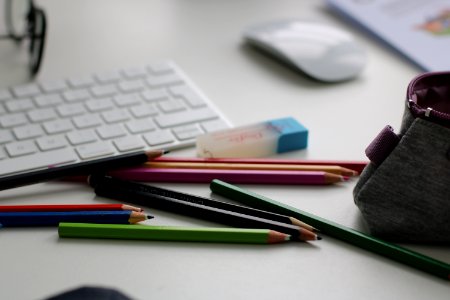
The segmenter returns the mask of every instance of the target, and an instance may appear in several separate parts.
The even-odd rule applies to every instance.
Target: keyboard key
[[[69,84],[73,87],[76,88],[89,87],[95,84],[95,81],[93,77],[89,75],[87,76],[73,77],[68,79]]]
[[[53,108],[42,108],[44,109],[40,109],[29,111],[27,114],[28,116],[32,122],[40,122],[49,120],[54,119],[58,116],[57,115]]]
[[[131,92],[136,92],[144,89],[145,87],[144,82],[141,80],[128,80],[130,81],[125,81],[118,83],[119,90],[126,93]]]
[[[153,105],[149,104],[145,104],[147,105],[142,105],[134,106],[129,109],[133,116],[137,118],[139,118],[157,115],[158,113],[158,111]]]
[[[180,86],[170,87],[170,93],[176,97],[184,99],[191,107],[199,107],[206,106],[206,104],[205,99],[196,92],[189,87],[185,85]]]
[[[58,94],[50,94],[46,95],[36,96],[34,99],[36,103],[39,107],[53,107],[61,103],[63,103],[63,101],[62,97]]]
[[[72,90],[66,91],[62,94],[64,99],[69,102],[73,102],[85,100],[90,98],[90,94],[89,94],[88,90],[84,89],[79,89],[77,90]]]
[[[203,134],[202,130],[197,126],[195,125],[188,125],[186,126],[178,127],[173,129],[173,131],[176,137],[180,140],[186,140],[193,139],[197,136]]]
[[[55,134],[62,133],[70,131],[73,127],[72,123],[68,120],[60,119],[62,120],[56,120],[50,121],[43,123],[43,126],[45,130],[48,134]]]
[[[156,76],[149,76],[147,79],[147,83],[152,87],[159,87],[163,86],[181,84],[184,82],[183,80],[178,74],[174,73],[170,73],[168,74],[164,74]]]
[[[133,134],[145,132],[155,130],[156,128],[151,119],[142,119],[138,120],[134,120],[126,123],[126,126],[129,131]]]
[[[114,123],[126,121],[130,119],[131,118],[129,113],[125,110],[112,110],[114,111],[109,111],[102,113],[102,116],[104,120],[108,123]]]
[[[143,67],[128,67],[130,68],[126,68],[121,72],[123,73],[125,77],[130,78],[145,77],[147,74],[147,72],[145,68]]]
[[[158,131],[149,133],[143,135],[143,137],[147,143],[151,146],[157,146],[162,144],[166,144],[175,142],[175,140],[172,134],[168,131]]]
[[[93,130],[79,130],[81,131],[76,131],[70,132],[66,135],[69,142],[73,145],[78,145],[97,141],[98,137],[97,136]]]
[[[66,148],[62,149],[53,151],[36,153],[32,155],[27,155],[16,158],[9,158],[9,159],[0,161],[0,169],[4,175],[27,170],[31,170],[61,164],[75,162],[77,159],[77,157],[72,149]]]
[[[98,112],[108,110],[112,108],[114,108],[114,104],[112,100],[109,98],[102,98],[104,99],[92,100],[89,101],[85,104],[89,111],[94,112]]]
[[[83,104],[79,103],[76,103],[72,104],[68,104],[62,105],[57,108],[57,111],[61,117],[67,117],[79,115],[84,113],[85,111]]]
[[[14,134],[18,140],[22,140],[26,139],[35,138],[44,135],[44,131],[40,125],[32,124],[34,125],[27,125],[14,128],[13,131]]]
[[[76,150],[79,155],[82,159],[89,159],[107,156],[115,153],[115,150],[112,145],[108,143],[98,142],[96,143],[92,143],[80,146],[76,148]]]
[[[167,100],[169,99],[169,95],[167,93],[165,89],[159,88],[161,89],[146,90],[146,91],[141,93],[141,95],[145,101],[150,102],[165,100]]]
[[[120,72],[116,70],[113,71],[103,72],[95,75],[95,78],[101,83],[107,83],[116,82],[120,80],[121,76]]]
[[[0,144],[3,144],[12,141],[14,139],[12,133],[8,130],[0,130]]]
[[[173,73],[174,71],[174,70],[170,63],[166,62],[162,62],[160,63],[156,63],[149,65],[149,70],[153,73],[158,74]]]
[[[17,113],[15,114],[10,114],[2,116],[0,116],[0,125],[4,128],[8,128],[24,124],[26,124],[28,121],[24,113]]]
[[[122,138],[114,140],[114,142],[113,142],[116,147],[120,152],[124,152],[128,151],[141,149],[145,147],[146,145],[143,140],[139,137],[134,136],[130,136],[128,137]]]
[[[98,115],[94,114],[87,114],[82,116],[74,117],[72,120],[76,127],[80,129],[95,127],[100,125],[104,123],[103,122],[102,120]]]
[[[114,102],[120,107],[125,107],[134,105],[139,104],[142,102],[138,94],[128,94],[124,95],[116,95],[114,98]]]
[[[31,99],[27,98],[23,98],[25,99],[15,99],[11,101],[6,102],[5,105],[8,111],[11,112],[19,112],[26,111],[34,107],[34,105]]]
[[[63,135],[54,135],[52,136],[47,136],[39,138],[36,141],[39,148],[43,151],[53,150],[66,147],[68,145],[67,141]]]
[[[202,108],[197,110],[189,111],[177,112],[170,114],[166,115],[156,116],[154,120],[160,127],[165,128],[201,121],[218,118],[218,115],[212,109],[208,108]]]
[[[186,108],[184,104],[181,101],[173,99],[173,100],[162,101],[158,103],[158,106],[161,110],[162,111],[166,113],[172,113],[178,111],[186,110]]]
[[[206,121],[201,123],[201,126],[204,131],[208,133],[211,132],[224,129],[229,128],[229,126],[224,120],[220,119],[215,119],[217,120]]]
[[[112,96],[117,93],[117,89],[114,84],[109,84],[107,85],[95,86],[91,88],[91,91],[94,96],[99,98],[101,97]]]
[[[116,124],[118,125],[103,126],[96,129],[97,132],[99,136],[103,139],[108,139],[120,137],[126,135],[126,132],[124,128],[121,124]]]
[[[43,91],[49,93],[53,92],[57,92],[62,91],[68,88],[68,87],[67,83],[63,80],[55,80],[53,81],[43,82],[40,84]]]
[[[20,142],[16,142],[7,144],[5,147],[6,150],[11,157],[14,157],[21,156],[34,153],[38,151],[37,147],[33,141],[24,141]]]
[[[15,96],[19,98],[32,96],[39,95],[41,92],[37,84],[33,83],[29,83],[31,84],[26,84],[13,87],[12,90]]]

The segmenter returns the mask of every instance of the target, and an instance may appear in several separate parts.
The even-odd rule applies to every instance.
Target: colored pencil
[[[179,157],[165,156],[163,157],[159,157],[153,161],[162,162],[196,162],[219,163],[232,163],[271,164],[284,164],[317,165],[336,165],[353,170],[359,173],[368,165],[368,161],[337,160],[323,160],[301,159],[292,159],[270,158],[209,158],[187,157]]]
[[[278,213],[285,214],[289,214],[307,222],[320,229],[323,233],[362,248],[384,256],[445,279],[450,281],[450,265],[446,263],[382,240],[314,215],[292,207],[255,193],[225,182],[218,180],[213,180],[209,186],[212,192],[256,208],[269,210]]]
[[[127,201],[141,206],[145,206],[193,217],[240,228],[249,228],[270,229],[291,235],[292,239],[301,240],[312,240],[321,239],[315,233],[300,227],[270,220],[247,215],[194,203],[189,202],[154,194],[148,191],[145,185],[134,182],[120,180],[106,176],[104,179],[96,179],[95,192],[97,196],[106,197],[122,201]]]
[[[269,170],[225,170],[203,169],[169,169],[138,167],[114,171],[107,173],[115,177],[130,180],[148,182],[172,182],[195,183],[208,183],[214,179],[218,179],[235,183],[273,184],[284,184],[325,185],[345,181],[349,177],[324,172],[314,171],[291,171]]]
[[[147,184],[139,186],[140,190],[145,192],[172,198],[179,200],[208,206],[216,208],[235,212],[279,222],[291,225],[299,226],[311,231],[318,231],[308,224],[302,222],[295,218],[257,209],[225,202],[199,196],[153,186]],[[93,175],[89,177],[89,184],[94,187],[97,185],[96,181],[97,179],[104,182],[108,181],[111,177],[100,175]],[[115,184],[112,180],[110,184]]]
[[[121,223],[123,224],[134,223],[148,219],[153,217],[140,212],[128,211],[72,211],[68,212],[0,212],[0,222],[5,227],[39,226],[56,226],[61,222],[74,222],[97,223]]]
[[[266,164],[262,163],[258,164],[244,163],[221,163],[217,162],[213,163],[201,162],[159,162],[154,161],[145,163],[144,166],[152,168],[169,168],[192,169],[213,169],[250,170],[274,170],[297,171],[319,171],[331,173],[346,176],[354,176],[358,174],[356,171],[345,168],[335,165],[319,165],[279,164]]]
[[[58,166],[48,166],[44,169],[0,177],[0,190],[4,190],[21,186],[59,179],[69,176],[87,175],[96,172],[102,172],[123,167],[139,165],[169,152],[168,151],[160,150],[154,150],[150,151],[143,151],[104,158],[75,163],[74,164]]]
[[[124,204],[61,204],[41,204],[37,205],[0,205],[0,212],[41,212],[62,211],[60,212],[69,211],[123,211],[132,211],[141,212],[144,210],[141,208]]]
[[[136,225],[104,224],[64,223],[60,223],[58,230],[59,236],[65,238],[92,238],[115,239],[147,240],[162,241],[193,242],[237,243],[264,244],[270,244],[286,242],[290,240],[290,236],[286,234],[266,229],[227,228],[196,228],[180,227],[158,226]]]

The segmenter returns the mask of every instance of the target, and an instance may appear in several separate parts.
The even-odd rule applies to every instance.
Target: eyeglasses
[[[21,44],[26,39],[30,39],[29,44],[29,54],[30,58],[29,62],[29,66],[31,74],[34,75],[38,73],[41,63],[43,54],[46,35],[46,17],[44,11],[36,6],[32,0],[5,0],[5,22],[7,33],[6,35],[1,35],[0,39],[13,39],[17,44]]]

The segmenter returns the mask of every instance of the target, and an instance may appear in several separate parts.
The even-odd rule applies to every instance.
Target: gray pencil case
[[[373,235],[398,242],[421,242],[446,243],[450,242],[450,72],[423,73],[411,81],[407,90],[406,105],[399,134],[394,133],[393,127],[386,126],[366,149],[366,154],[370,161],[369,165],[364,169],[353,191],[354,200]]]

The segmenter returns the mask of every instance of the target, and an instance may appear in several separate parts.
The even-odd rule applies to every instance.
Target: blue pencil
[[[15,227],[38,226],[57,226],[61,222],[72,222],[114,224],[123,224],[134,223],[148,219],[153,217],[141,212],[129,211],[72,211],[68,212],[0,212],[0,223],[5,227]]]

